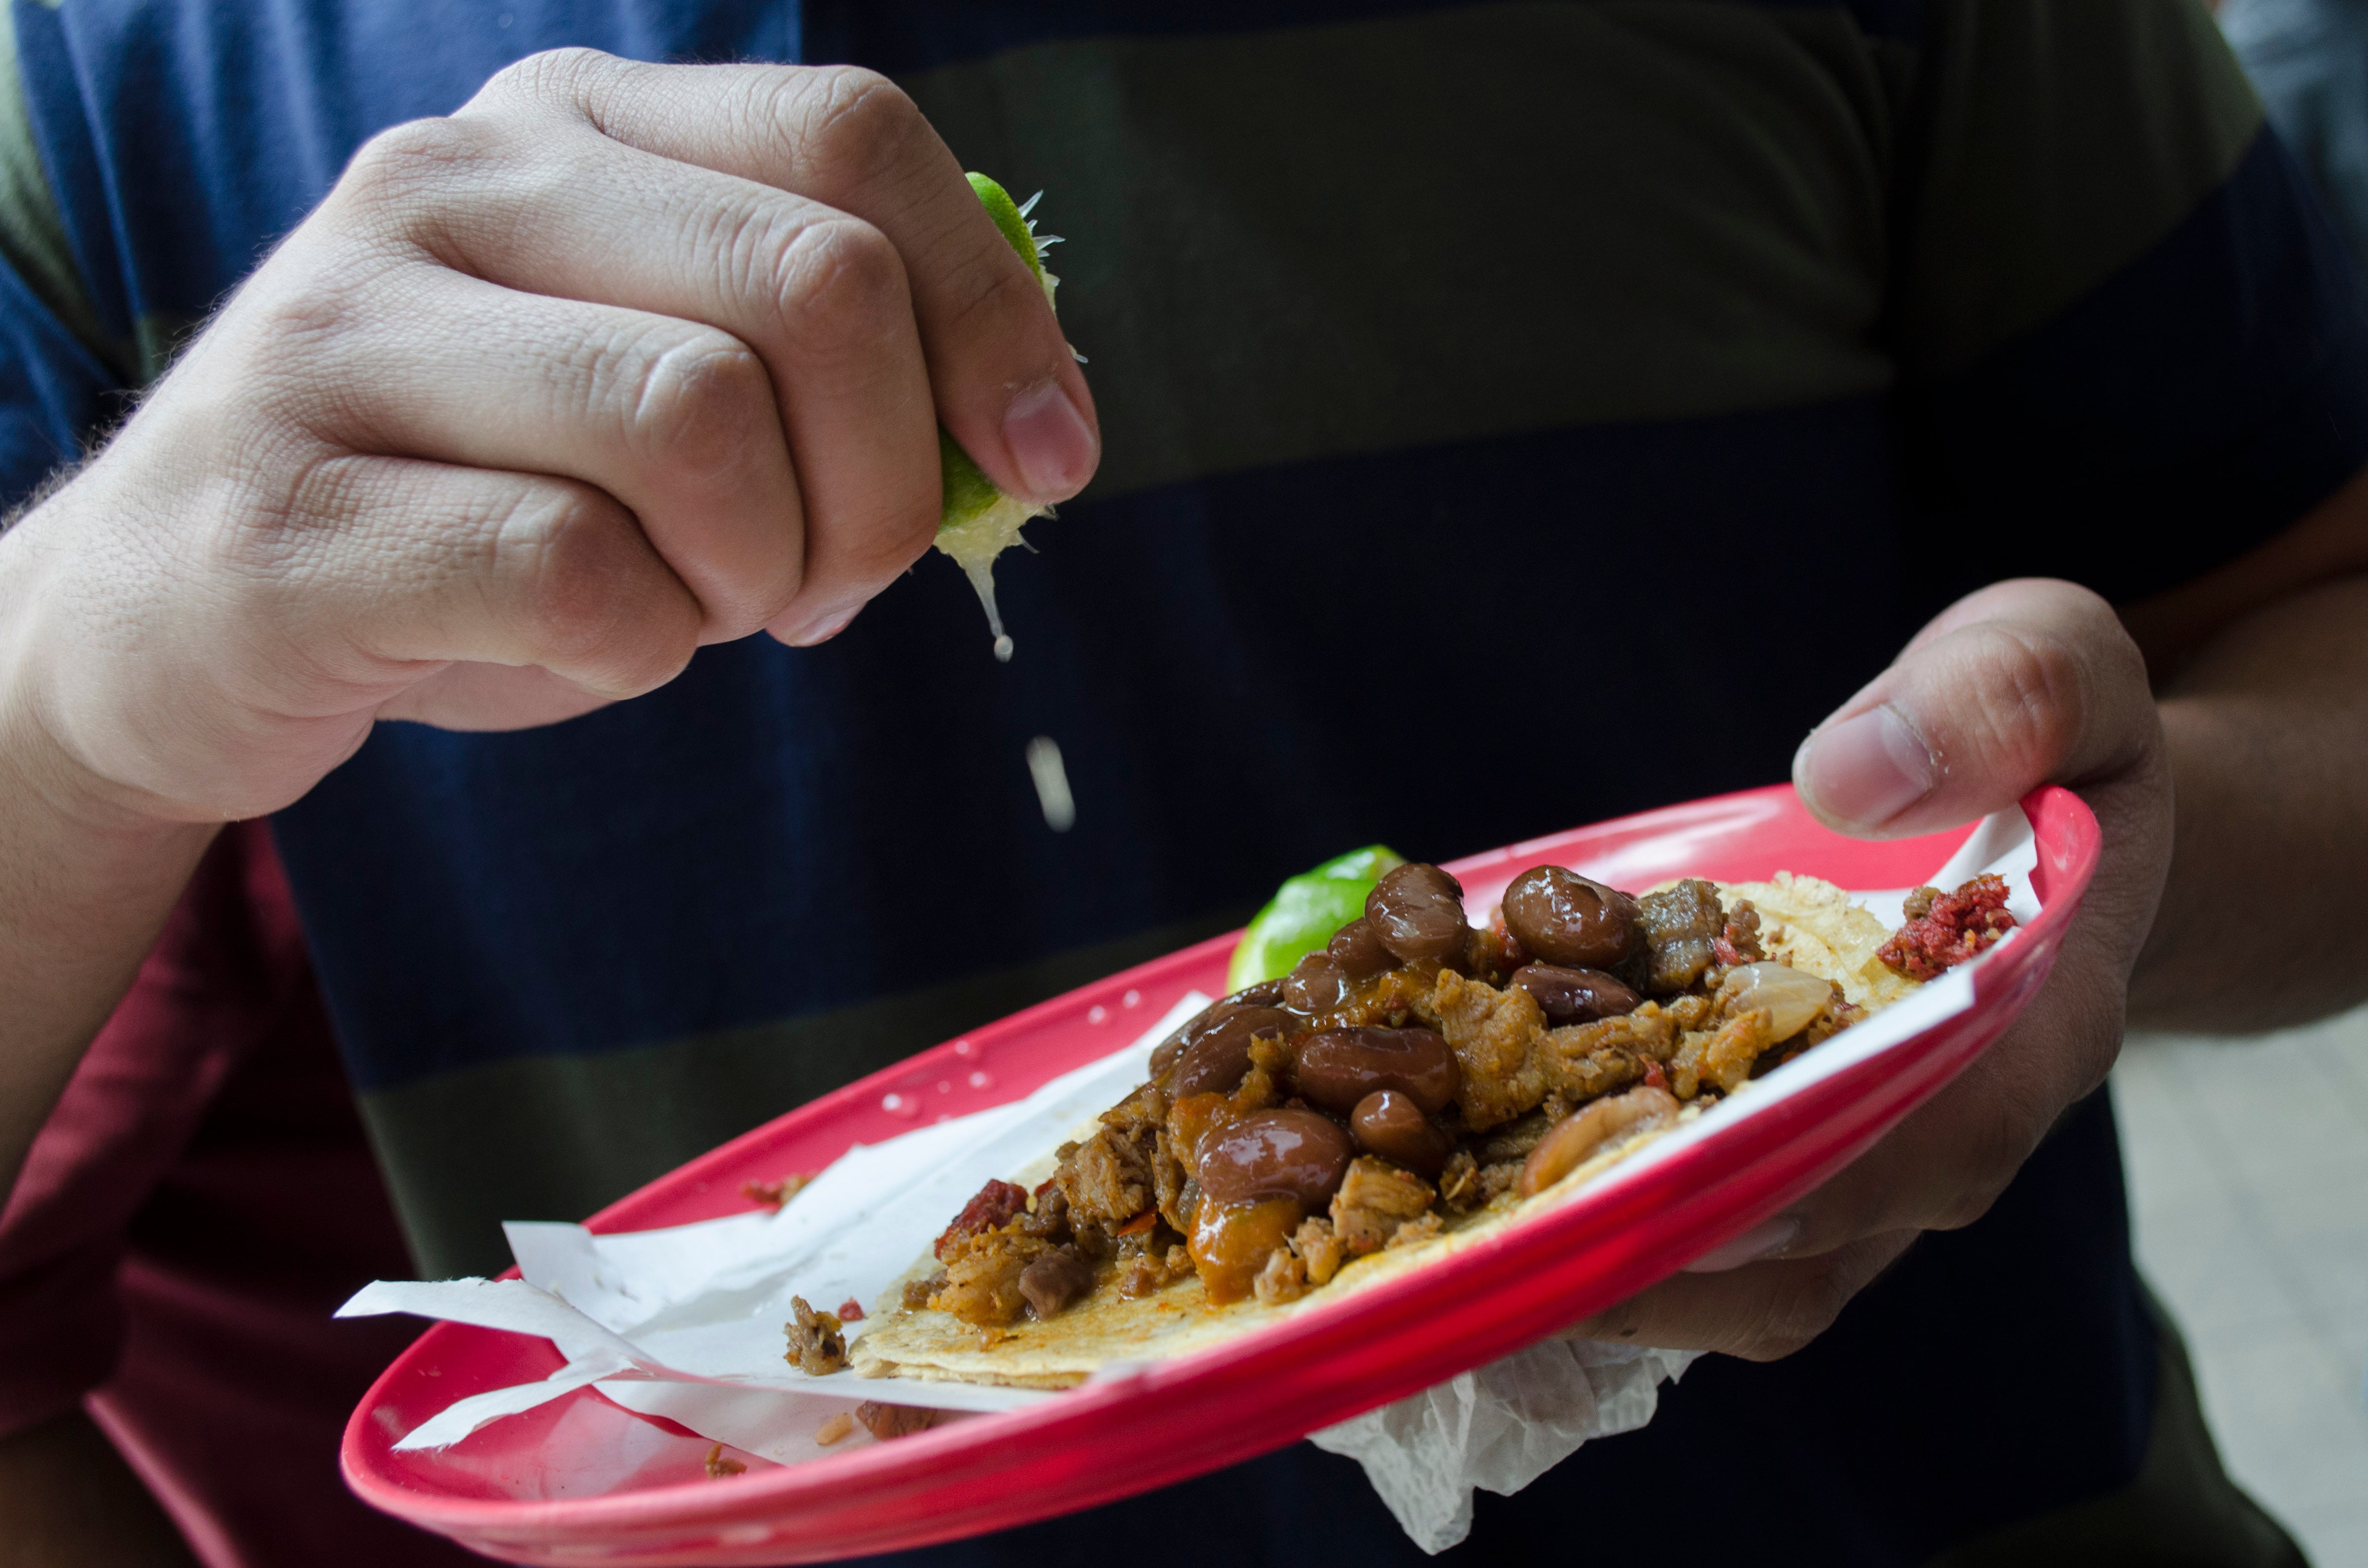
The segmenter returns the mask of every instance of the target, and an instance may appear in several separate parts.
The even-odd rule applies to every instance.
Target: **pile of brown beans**
[[[1304,1106],[1258,1111],[1229,1126],[1202,1149],[1195,1173],[1202,1190],[1225,1206],[1288,1197],[1315,1210],[1337,1189],[1355,1152],[1363,1151],[1425,1176],[1437,1176],[1453,1151],[1455,1139],[1437,1119],[1456,1099],[1462,1084],[1458,1061],[1444,1038],[1430,1028],[1369,1026],[1336,1028],[1296,1038],[1313,1018],[1339,1007],[1360,984],[1400,966],[1429,963],[1470,973],[1475,945],[1457,880],[1435,866],[1410,862],[1384,874],[1366,899],[1364,911],[1281,981],[1254,985],[1208,1008],[1155,1051],[1151,1064],[1172,1099],[1234,1090],[1251,1068],[1253,1041],[1261,1036],[1295,1042],[1287,1087]],[[1507,932],[1526,959],[1508,982],[1531,993],[1552,1025],[1577,1023],[1628,1013],[1640,1005],[1648,948],[1638,904],[1631,896],[1560,867],[1540,865],[1513,881],[1502,903]]]

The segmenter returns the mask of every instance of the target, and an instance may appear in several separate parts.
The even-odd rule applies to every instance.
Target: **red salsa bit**
[[[1029,1208],[1029,1195],[1026,1189],[1009,1182],[991,1179],[969,1200],[955,1220],[937,1240],[933,1251],[942,1261],[951,1244],[969,1235],[1000,1229]]]
[[[836,1314],[842,1322],[855,1322],[863,1318],[865,1313],[859,1301],[854,1298],[850,1297],[837,1309]]]
[[[1878,949],[1877,957],[1891,970],[1918,981],[1927,981],[1986,950],[2016,925],[2015,917],[2004,907],[2009,890],[1999,876],[1985,873],[1945,895],[1930,888],[1918,889],[1906,903],[1909,921]]]

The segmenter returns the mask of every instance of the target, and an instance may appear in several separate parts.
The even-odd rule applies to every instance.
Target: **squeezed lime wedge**
[[[1004,551],[1023,542],[1021,528],[1033,518],[1052,515],[1051,507],[1024,503],[1001,492],[947,431],[939,427],[942,503],[935,546],[960,565],[979,598],[990,625],[996,659],[1008,663],[1015,647],[1000,619],[993,578],[993,562]],[[1059,237],[1037,235],[1028,215],[1038,197],[1017,204],[998,183],[974,172],[965,176],[1002,235],[1026,262],[1052,303],[1058,281],[1042,265],[1042,250]]]
[[[1249,923],[1231,959],[1226,984],[1228,994],[1261,982],[1283,977],[1307,954],[1325,947],[1340,927],[1362,915],[1366,897],[1383,874],[1406,861],[1386,846],[1375,845],[1347,853],[1282,882],[1274,898]]]

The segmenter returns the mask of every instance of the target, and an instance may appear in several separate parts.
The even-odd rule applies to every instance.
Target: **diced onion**
[[[1770,1012],[1774,1039],[1784,1040],[1806,1028],[1827,1004],[1833,994],[1829,983],[1776,961],[1760,961],[1741,966],[1730,971],[1721,987],[1721,996],[1730,1015],[1763,1008]]]

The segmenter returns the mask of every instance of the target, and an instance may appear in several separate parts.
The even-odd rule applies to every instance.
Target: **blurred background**
[[[2203,1406],[2230,1474],[2295,1535],[2317,1568],[2368,1568],[2368,1009],[2252,1042],[2133,1035],[2112,1076],[2141,1271],[2185,1331]]]
[[[2247,1041],[2132,1035],[2112,1077],[2141,1270],[2186,1334],[2206,1415],[2230,1474],[2290,1529],[2317,1568],[2368,1568],[2368,1008],[2317,1026]],[[2368,0],[2219,0],[2220,25],[2262,95],[2271,119],[2319,188],[2336,229],[2368,267]]]

